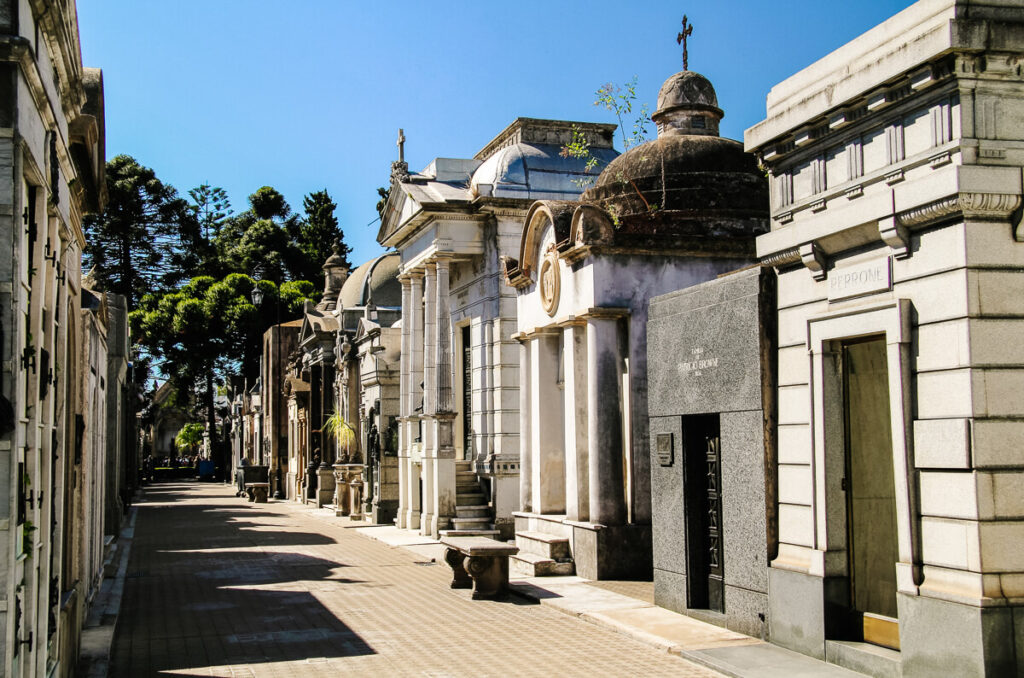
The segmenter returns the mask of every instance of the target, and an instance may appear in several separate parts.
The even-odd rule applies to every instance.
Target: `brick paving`
[[[359,535],[342,519],[326,518],[304,507],[287,503],[248,504],[223,485],[187,483],[150,485],[138,507],[137,525],[111,657],[110,675],[128,678],[157,675],[288,677],[355,675],[370,676],[609,676],[716,676],[720,674],[613,632],[514,596],[504,602],[472,601],[467,590],[450,590],[448,566]]]

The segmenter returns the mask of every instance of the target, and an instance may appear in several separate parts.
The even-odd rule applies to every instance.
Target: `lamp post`
[[[272,434],[277,441],[276,478],[276,488],[273,495],[274,499],[283,499],[282,456],[280,448],[280,439],[281,409],[280,405],[281,389],[281,334],[280,311],[280,295],[279,292],[275,299],[276,322],[275,337],[275,351],[273,368],[275,373],[275,382],[273,388],[274,405],[271,423]],[[255,306],[261,307],[264,297],[264,293],[257,284],[253,287],[252,298]],[[270,384],[263,384],[264,394],[270,390]]]

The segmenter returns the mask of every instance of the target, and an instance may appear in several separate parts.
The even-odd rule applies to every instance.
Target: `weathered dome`
[[[695,216],[753,211],[766,214],[768,207],[767,183],[751,154],[745,153],[740,142],[715,136],[669,134],[631,149],[614,160],[604,169],[594,185],[584,193],[583,200],[602,204],[618,217],[647,213],[684,212]]]
[[[400,257],[396,251],[375,258],[362,264],[351,273],[341,289],[338,299],[339,308],[351,309],[364,307],[371,303],[378,307],[401,307],[401,285],[397,278]]]
[[[684,70],[670,77],[660,90],[657,112],[652,116],[658,126],[658,138],[629,150],[607,165],[592,188],[584,193],[583,200],[600,204],[628,227],[631,221],[653,226],[654,222],[675,223],[685,229],[704,230],[710,234],[718,228],[715,224],[737,223],[749,219],[764,219],[769,209],[767,181],[757,166],[754,156],[744,152],[742,142],[718,137],[718,122],[722,116],[713,86],[703,75]]]
[[[711,82],[704,76],[693,71],[684,70],[668,78],[660,89],[657,102],[657,109],[654,115],[659,116],[671,110],[682,106],[689,107],[705,107],[721,113],[718,107],[717,95]]]

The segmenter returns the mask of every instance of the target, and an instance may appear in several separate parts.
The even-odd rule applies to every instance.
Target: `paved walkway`
[[[423,554],[363,537],[347,522],[290,503],[251,504],[236,498],[225,485],[183,484],[150,485],[137,505],[137,517],[110,663],[110,675],[128,678],[158,675],[249,676],[476,676],[716,676],[720,674],[605,628],[515,596],[504,602],[472,601],[467,590],[449,589],[450,569]]]

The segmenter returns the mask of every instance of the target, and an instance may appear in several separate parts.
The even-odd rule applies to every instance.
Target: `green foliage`
[[[219,187],[212,187],[207,182],[190,190],[189,195],[192,203],[190,207],[202,230],[203,238],[208,241],[219,233],[222,226],[231,213],[230,201],[224,189]]]
[[[638,79],[636,75],[622,87],[609,83],[604,84],[595,93],[596,98],[592,105],[603,107],[615,114],[622,137],[623,149],[628,150],[647,141],[648,127],[651,123],[648,103],[643,103],[633,121],[631,135],[626,135],[624,119],[633,113],[634,105],[637,99],[636,90]],[[591,153],[589,142],[581,128],[573,124],[571,141],[562,147],[561,152],[562,157],[586,159],[585,172],[589,175],[601,161]],[[585,188],[594,182],[594,176],[573,181],[581,188]]]
[[[323,432],[335,439],[341,446],[347,449],[355,440],[355,430],[347,423],[339,412],[335,411],[323,423]]]
[[[249,202],[253,213],[257,219],[271,220],[275,218],[285,219],[290,215],[291,209],[283,195],[270,186],[263,186],[249,196]]]
[[[108,201],[102,213],[85,218],[86,245],[84,255],[84,267],[93,271],[103,290],[125,295],[130,309],[135,308],[138,301],[146,292],[168,288],[177,283],[187,268],[195,264],[191,254],[199,228],[193,213],[172,186],[162,183],[156,176],[154,171],[127,155],[118,155],[106,164],[106,178]]]
[[[192,452],[203,443],[203,437],[205,430],[204,423],[192,422],[184,425],[178,432],[175,438],[175,446],[179,452]]]
[[[306,259],[304,263],[313,268],[296,273],[303,273],[302,278],[319,281],[323,279],[322,267],[324,263],[332,254],[335,246],[347,267],[352,268],[347,256],[351,250],[343,241],[344,235],[334,214],[337,206],[325,189],[313,192],[304,197],[303,206],[305,217],[300,223],[298,242]]]
[[[607,83],[601,86],[595,93],[596,99],[592,105],[603,107],[615,114],[623,141],[624,150],[628,150],[634,146],[647,142],[647,127],[651,122],[648,105],[643,103],[632,125],[632,133],[627,138],[625,130],[624,117],[632,114],[634,104],[637,98],[636,91],[638,77],[634,75],[632,79],[620,87],[612,83]]]

